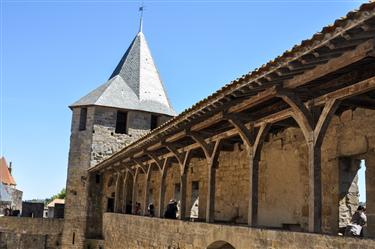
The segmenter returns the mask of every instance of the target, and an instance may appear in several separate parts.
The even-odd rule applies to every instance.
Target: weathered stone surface
[[[3,249],[61,249],[61,239],[64,219],[50,219],[36,218],[0,217],[0,248]]]
[[[259,173],[258,225],[264,227],[307,231],[309,204],[309,178],[307,164],[307,147],[302,132],[297,128],[289,128],[274,135],[269,135],[262,149]],[[322,146],[322,229],[324,233],[336,235],[339,228],[346,225],[349,221],[358,204],[358,192],[356,176],[358,168],[353,168],[346,177],[339,171],[339,163],[343,155],[341,150],[348,150],[344,153],[354,160],[369,158],[375,147],[375,132],[369,124],[375,123],[375,112],[371,115],[361,109],[357,109],[351,114],[352,118],[343,122],[338,118],[334,118],[330,124]],[[239,144],[234,144],[232,149],[222,150],[219,154],[215,178],[215,204],[214,217],[216,221],[228,222],[232,224],[242,224],[247,223],[249,195],[249,158],[245,149]],[[192,205],[192,182],[199,182],[199,219],[204,220],[206,215],[208,182],[207,178],[208,168],[206,159],[193,157],[188,166],[186,208],[185,217],[189,218]],[[180,169],[178,163],[173,163],[166,172],[166,182],[164,198],[164,209],[170,199],[178,199],[175,191],[180,182]],[[160,178],[160,171],[154,169],[151,173],[149,186],[153,191],[149,200],[153,202],[157,211],[159,206]],[[145,176],[141,173],[137,180],[135,200],[144,206]],[[372,160],[367,160],[367,185],[368,197],[372,190],[373,178],[369,177],[374,170]],[[114,189],[104,187],[107,197],[113,195]],[[374,236],[372,231],[368,230],[368,236]],[[339,198],[340,190],[343,197]],[[368,212],[370,218],[374,215]],[[109,171],[108,176],[114,174]]]
[[[80,249],[85,246],[85,238],[95,239],[101,237],[102,212],[107,210],[107,198],[113,198],[114,189],[114,185],[109,186],[109,190],[103,190],[103,195],[100,194],[104,186],[110,178],[101,177],[98,183],[95,176],[90,176],[86,171],[91,167],[104,160],[124,147],[128,144],[150,131],[151,125],[151,113],[136,111],[128,111],[127,130],[127,134],[122,134],[116,133],[116,122],[118,109],[106,107],[96,106],[94,107],[88,107],[87,113],[86,126],[86,130],[79,130],[80,112],[80,108],[74,108],[73,112],[71,134],[71,143],[70,147],[67,186],[67,194],[65,210],[65,220],[66,220],[62,243],[64,248],[70,249],[75,248]],[[137,198],[143,199],[142,188],[139,188]],[[167,120],[168,116],[159,116],[159,122],[163,122]]]
[[[143,248],[168,249],[172,248],[185,249],[202,249],[206,248],[211,244],[217,241],[226,241],[232,245],[237,249],[299,249],[303,248],[308,249],[370,249],[375,248],[375,240],[361,240],[344,237],[338,237],[312,234],[259,229],[250,228],[243,226],[233,226],[212,224],[196,222],[188,222],[126,215],[105,213],[104,216],[104,225],[105,249],[139,249]]]
[[[341,156],[350,156],[363,154],[367,152],[368,150],[368,142],[366,136],[358,134],[359,135],[353,134],[353,130],[351,130],[346,133],[342,133],[338,141],[338,155]]]

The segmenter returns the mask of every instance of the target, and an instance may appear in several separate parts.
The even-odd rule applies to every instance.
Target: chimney
[[[8,169],[11,175],[12,175],[12,162],[9,162],[9,166]]]

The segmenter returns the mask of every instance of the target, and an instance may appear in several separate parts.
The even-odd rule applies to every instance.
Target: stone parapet
[[[20,217],[22,218],[14,217],[0,217],[0,248],[13,249],[61,249],[61,239],[64,219],[52,219],[34,218]]]
[[[104,213],[103,228],[106,249],[122,249],[129,248],[133,249],[150,248],[156,248],[203,249],[208,247],[218,241],[230,243],[235,249],[259,249],[263,248],[274,249],[298,249],[302,248],[309,249],[322,249],[327,248],[332,249],[336,248],[345,249],[366,249],[375,248],[375,240],[361,239],[356,239],[344,237],[285,231],[251,228],[244,226],[236,226],[174,220],[170,220],[120,214]]]

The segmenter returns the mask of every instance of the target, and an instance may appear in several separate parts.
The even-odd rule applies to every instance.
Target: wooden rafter
[[[335,91],[315,98],[305,102],[305,106],[322,106],[331,99],[343,100],[355,96],[371,91],[375,90],[375,76],[349,86],[339,89]],[[291,117],[293,113],[292,107],[269,115],[250,122],[254,123],[254,127],[260,127],[264,123],[273,123],[278,122]],[[206,143],[210,143],[218,139],[224,139],[229,138],[238,134],[237,129],[232,129],[221,133],[213,135],[209,138],[205,139]],[[176,152],[181,153],[188,150],[192,150],[196,149],[200,147],[197,143],[178,149],[172,149],[174,153],[168,153],[160,157],[163,158],[175,156]],[[171,140],[167,139],[169,145],[173,143],[173,142],[187,135],[183,132],[181,133],[177,133],[173,135]],[[208,121],[214,123],[224,119],[223,113],[215,115],[216,116]],[[161,146],[163,146],[161,141],[152,146],[153,151],[154,150]],[[93,171],[97,169],[95,166],[88,171]],[[275,90],[275,96],[277,93],[276,88]]]

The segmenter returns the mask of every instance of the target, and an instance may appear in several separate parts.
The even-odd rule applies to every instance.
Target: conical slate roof
[[[176,114],[168,99],[165,89],[161,80],[145,38],[144,34],[140,31],[136,36],[122,58],[107,82],[91,92],[70,106],[71,107],[94,105],[113,107],[123,109],[138,110],[155,113],[165,114],[171,116],[175,116]]]

